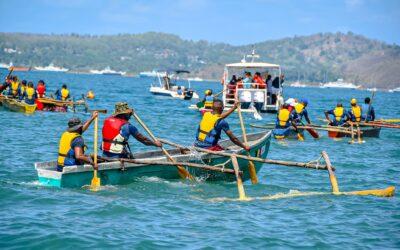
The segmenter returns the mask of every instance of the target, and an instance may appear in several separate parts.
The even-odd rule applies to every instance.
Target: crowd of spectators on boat
[[[228,84],[228,88],[227,99],[235,99],[237,89],[267,89],[268,104],[275,104],[277,100],[277,96],[281,88],[284,81],[284,75],[277,76],[272,80],[271,74],[265,73],[263,78],[260,72],[256,72],[253,77],[252,72],[245,72],[244,77],[238,77],[234,74]],[[255,92],[252,99],[251,93],[247,91],[241,91],[241,97],[240,95],[241,102],[249,103],[253,100],[256,104],[264,101],[264,96],[261,95],[261,93]]]

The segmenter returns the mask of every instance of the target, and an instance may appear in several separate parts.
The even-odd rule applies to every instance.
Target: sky
[[[400,45],[400,0],[230,0],[107,0],[0,0],[0,32],[16,32],[54,34],[76,33],[81,34],[95,34],[142,33],[150,31],[162,32],[175,34],[185,39],[198,40],[206,40],[212,42],[221,42],[237,45],[249,44],[269,40],[328,32],[351,32],[392,44]]]

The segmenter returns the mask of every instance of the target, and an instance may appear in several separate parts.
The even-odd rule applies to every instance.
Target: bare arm
[[[240,103],[239,102],[235,102],[231,109],[228,110],[228,111],[221,114],[221,119],[223,119],[227,117],[232,113],[233,113]]]
[[[227,130],[226,133],[232,142],[236,145],[246,150],[247,151],[249,151],[250,150],[249,146],[244,145],[233,133],[231,130]]]
[[[329,116],[328,111],[324,111],[324,113],[327,121],[328,119],[329,123],[333,123],[332,122]]]
[[[82,128],[82,133],[86,131],[90,125],[94,120],[97,116],[98,118],[98,112],[96,111],[94,112],[93,112],[92,116],[89,120],[85,122]]]
[[[91,158],[92,157],[86,156],[83,152],[83,151],[82,147],[74,147],[75,158],[79,161],[91,164],[93,164],[93,162]]]
[[[158,141],[154,141],[150,139],[138,132],[134,137],[140,142],[143,144],[149,146],[153,146],[160,147],[163,145]]]

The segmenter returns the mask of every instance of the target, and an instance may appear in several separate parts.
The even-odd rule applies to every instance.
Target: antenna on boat
[[[255,62],[254,61],[255,58],[259,58],[260,56],[259,55],[255,53],[255,49],[253,47],[252,53],[249,55],[246,56],[249,58],[251,58],[251,62]]]

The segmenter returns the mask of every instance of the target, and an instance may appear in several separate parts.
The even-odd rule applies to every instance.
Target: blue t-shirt
[[[129,123],[125,123],[121,128],[120,133],[123,138],[124,136],[125,141],[129,141],[128,140],[130,136],[136,137],[136,136],[139,132],[137,128],[131,124]],[[119,154],[108,152],[103,151],[103,156],[104,156],[112,158],[127,158],[128,156],[127,152]]]
[[[69,156],[65,158],[64,162],[64,166],[70,166],[83,164],[75,159],[74,147],[79,147],[84,148],[84,140],[82,136],[80,136],[76,138],[71,142],[71,148],[67,155]],[[69,157],[72,156],[74,157]]]
[[[301,122],[303,117],[307,120],[308,120],[308,111],[305,109],[303,109],[302,112],[298,113],[294,111],[293,115],[293,119],[294,119],[296,123],[300,123]]]
[[[204,141],[200,141],[196,139],[195,143],[193,144],[197,147],[206,148],[214,146],[218,144],[218,140],[219,140],[221,136],[221,132],[223,131],[226,133],[229,129],[230,131],[229,124],[223,119],[222,119],[218,121],[214,128],[214,129],[216,133],[216,139],[214,143],[214,144]]]

